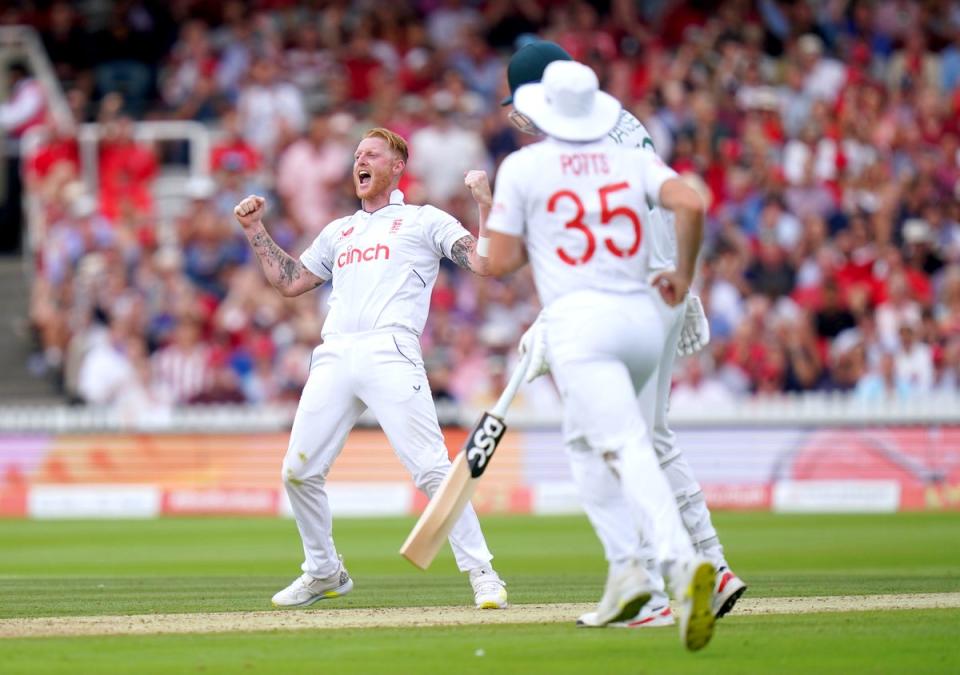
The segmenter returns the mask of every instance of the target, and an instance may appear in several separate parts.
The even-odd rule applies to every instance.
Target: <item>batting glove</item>
[[[530,357],[525,376],[525,381],[530,382],[550,371],[546,356],[546,343],[544,334],[539,317],[522,336],[518,348],[519,353],[523,355],[530,351]]]
[[[709,325],[699,298],[691,293],[687,296],[683,323],[677,347],[678,356],[691,356],[706,347],[710,339]]]

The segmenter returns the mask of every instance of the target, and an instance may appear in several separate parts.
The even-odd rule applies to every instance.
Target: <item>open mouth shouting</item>
[[[364,208],[376,209],[388,203],[391,185],[396,182],[403,170],[403,160],[393,152],[382,137],[366,137],[360,142],[354,155],[352,170],[352,176],[357,197],[365,202]]]

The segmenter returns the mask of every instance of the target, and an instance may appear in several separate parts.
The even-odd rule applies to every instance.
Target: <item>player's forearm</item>
[[[478,204],[478,238],[488,238],[487,221],[491,212],[492,204]]]
[[[261,268],[269,283],[283,295],[290,297],[295,296],[314,288],[322,282],[314,275],[304,268],[303,264],[282,250],[274,241],[261,222],[256,226],[244,230],[248,240],[259,262]]]
[[[695,275],[697,259],[700,251],[703,234],[704,215],[702,210],[677,210],[675,214],[675,225],[677,237],[677,272],[684,276],[687,280],[692,281]]]
[[[492,206],[492,196],[486,172],[481,170],[472,170],[465,173],[464,182],[470,191],[477,205],[478,211],[478,239],[470,242],[464,242],[467,246],[467,256],[466,260],[468,269],[479,275],[485,276],[489,274],[488,258],[489,252],[489,241],[487,229],[487,221],[490,215]]]
[[[488,267],[488,257],[479,255],[477,251],[477,239],[470,235],[463,237],[454,244],[451,254],[451,259],[460,267],[481,276],[486,276],[489,274]]]
[[[489,259],[487,255],[481,255],[476,247],[472,252],[470,258],[470,262],[471,270],[476,274],[480,276],[489,276]],[[479,246],[479,240],[476,245]]]
[[[491,205],[483,203],[478,205],[478,231],[477,246],[473,254],[471,262],[478,274],[484,276],[489,275],[489,234],[486,226],[491,210]]]
[[[688,281],[692,281],[702,241],[705,212],[703,200],[697,192],[680,179],[675,178],[666,181],[661,188],[660,203],[675,214],[674,222],[677,238],[677,272],[685,277]]]

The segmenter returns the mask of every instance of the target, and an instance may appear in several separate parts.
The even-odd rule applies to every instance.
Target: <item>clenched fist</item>
[[[486,172],[481,170],[472,170],[465,173],[464,183],[470,190],[474,198],[478,205],[490,207],[492,203],[492,196],[488,178]]]
[[[237,219],[244,228],[248,228],[260,223],[265,209],[266,201],[264,198],[256,195],[250,195],[242,200],[234,209],[234,213]]]
[[[675,307],[685,300],[691,284],[691,281],[676,271],[664,271],[654,276],[651,283],[660,294],[665,303],[672,307]]]

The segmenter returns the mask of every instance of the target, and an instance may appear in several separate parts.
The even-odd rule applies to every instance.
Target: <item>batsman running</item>
[[[613,145],[604,140],[621,115],[621,104],[600,89],[594,71],[574,61],[556,61],[545,67],[542,82],[523,85],[514,92],[514,107],[548,137],[507,156],[499,168],[489,221],[490,245],[489,272],[496,276],[510,274],[529,261],[543,308],[540,319],[547,356],[560,393],[566,418],[580,440],[570,453],[584,457],[572,460],[573,474],[590,520],[606,548],[609,570],[605,590],[594,614],[594,625],[601,626],[634,618],[659,589],[647,566],[639,532],[651,541],[675,603],[682,641],[690,651],[704,647],[712,636],[715,617],[710,607],[716,567],[695,552],[664,473],[661,469],[636,398],[656,371],[668,331],[682,313],[701,244],[704,213],[702,199],[652,152]],[[653,280],[659,293],[651,287],[649,261],[650,224],[644,222],[647,202],[674,211],[678,255],[677,269],[659,273]]]
[[[676,443],[676,438],[667,420],[673,366],[676,355],[687,356],[702,350],[709,341],[709,326],[699,298],[688,292],[684,310],[667,329],[667,336],[657,369],[641,392],[638,401],[648,426],[652,428],[652,440],[661,466],[667,477],[695,549],[714,563],[717,569],[713,599],[713,611],[719,619],[730,611],[747,588],[746,584],[730,569],[701,488],[688,462]],[[540,81],[546,66],[555,61],[569,61],[573,59],[560,45],[547,41],[535,41],[517,51],[508,64],[507,75],[511,93],[501,104],[507,107],[513,103],[513,94],[521,85]],[[672,213],[653,205],[642,214],[651,227],[645,244],[649,249],[649,266],[652,274],[677,268],[677,249]],[[605,136],[606,143],[655,151],[654,144],[644,125],[626,109],[621,109],[617,123]],[[627,621],[618,623],[617,627],[654,627],[674,624],[666,593],[659,591],[641,613]],[[540,325],[538,321],[521,340],[521,350],[531,349],[528,381],[549,371]],[[581,466],[581,462],[597,462],[596,458],[589,454],[575,451],[583,438],[569,418],[564,426],[568,452],[574,464],[574,470],[594,475],[603,475],[597,467]],[[507,115],[517,129],[527,134],[540,135],[540,131],[528,118],[515,109]],[[596,620],[592,612],[580,617],[583,624],[590,625]],[[603,492],[599,488],[592,493],[601,500]],[[654,577],[659,576],[655,565],[649,568]],[[647,560],[653,560],[653,551],[648,549]]]
[[[323,343],[313,351],[309,375],[298,404],[281,475],[304,547],[303,574],[271,598],[276,607],[304,607],[322,599],[343,596],[354,586],[332,539],[332,514],[325,489],[326,477],[360,414],[370,408],[417,487],[430,497],[451,467],[426,375],[419,342],[442,256],[479,275],[487,274],[485,251],[477,251],[477,240],[452,216],[432,206],[407,205],[397,186],[409,158],[406,141],[390,130],[377,128],[366,133],[354,154],[353,181],[362,209],[327,225],[297,261],[274,242],[262,222],[266,201],[252,194],[235,206],[235,213],[268,281],[285,297],[299,296],[330,280],[333,285],[322,333]],[[492,558],[473,507],[469,503],[448,537],[459,569],[469,574],[477,608],[491,609],[507,607],[506,585],[490,565]],[[464,183],[474,192],[482,187],[486,200],[479,204],[481,240],[486,244],[484,222],[490,207],[487,177],[483,172],[469,172]]]

